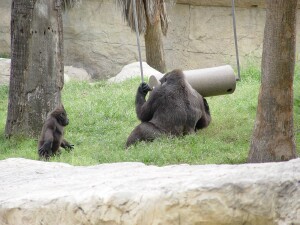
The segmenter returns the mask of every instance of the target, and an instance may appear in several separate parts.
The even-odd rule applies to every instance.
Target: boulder
[[[219,224],[238,225],[242,224],[269,225],[300,224],[300,159],[277,163],[230,165],[173,165],[161,167],[144,165],[143,163],[132,162],[105,164],[93,166],[73,166],[62,163],[36,161],[18,158],[13,158],[0,161],[0,225],[31,225],[36,224],[59,225],[94,225],[98,224],[113,225],[181,225],[208,225]]]
[[[127,80],[125,79],[129,79],[137,77],[141,77],[140,63],[139,62],[135,62],[124,66],[120,72],[114,77],[110,78],[108,81],[113,83],[117,83]],[[142,62],[143,72],[144,78],[146,78],[145,81],[146,83],[150,75],[157,75],[157,74],[161,75],[163,73],[161,73],[148,65],[146,62]]]
[[[91,81],[91,75],[85,70],[81,68],[77,68],[72,66],[65,66],[64,68],[65,82],[68,82],[69,80],[84,81]]]

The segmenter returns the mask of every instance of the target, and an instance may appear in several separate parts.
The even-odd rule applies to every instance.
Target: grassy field
[[[65,85],[63,92],[63,101],[69,116],[70,123],[66,130],[65,136],[68,141],[75,145],[74,151],[68,153],[64,151],[59,157],[55,157],[50,160],[64,162],[76,165],[92,165],[102,163],[107,163],[127,161],[139,161],[147,164],[162,165],[186,163],[191,164],[198,164],[245,163],[247,156],[255,118],[258,92],[260,84],[260,71],[254,67],[250,67],[242,72],[242,81],[237,83],[236,91],[230,95],[207,97],[211,109],[212,121],[209,127],[193,135],[171,139],[165,137],[150,143],[141,143],[125,151],[124,147],[127,137],[133,129],[139,122],[135,114],[134,101],[136,90],[140,82],[139,78],[119,84],[109,84],[103,81],[95,84],[72,82]],[[37,159],[37,139],[13,138],[9,140],[4,138],[4,131],[6,119],[8,87],[0,86],[0,159],[12,157],[21,157],[31,159]],[[295,117],[294,121],[298,155],[300,143],[300,78],[300,71],[297,67],[295,83]]]

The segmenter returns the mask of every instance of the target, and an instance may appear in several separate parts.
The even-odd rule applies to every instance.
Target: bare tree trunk
[[[146,56],[146,60],[148,64],[148,65],[161,72],[164,73],[166,72],[165,54],[164,51],[163,44],[161,27],[160,20],[156,20],[158,21],[155,24],[151,25],[149,21],[147,24],[147,27],[145,35],[145,40]]]
[[[43,122],[48,114],[61,100],[61,90],[63,86],[63,48],[62,25],[61,0],[12,0],[11,21],[11,71],[9,91],[9,95],[8,112],[5,132],[8,137],[12,135],[22,135],[36,137],[39,135]]]
[[[295,61],[295,48],[296,22],[297,0],[266,0],[266,21],[264,33],[263,51],[262,58],[262,80],[258,102],[257,114],[248,160],[250,163],[259,162],[282,161],[291,159],[296,157],[296,153],[294,136],[293,113],[293,84]]]

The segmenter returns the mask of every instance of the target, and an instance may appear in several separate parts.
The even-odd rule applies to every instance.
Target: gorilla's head
[[[167,73],[160,79],[161,85],[166,85],[166,84],[170,85],[174,84],[179,85],[177,84],[182,84],[183,81],[184,83],[185,77],[185,76],[182,70],[178,69],[176,69],[172,71]]]

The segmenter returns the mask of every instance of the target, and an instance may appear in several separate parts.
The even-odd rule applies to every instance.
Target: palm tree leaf
[[[139,33],[145,33],[147,27],[147,23],[153,24],[156,23],[160,18],[162,23],[161,23],[163,34],[166,35],[168,27],[168,21],[167,13],[165,5],[165,0],[136,0],[136,7],[139,29]],[[126,22],[127,22],[129,27],[134,31],[135,31],[135,27],[133,7],[133,0],[117,0],[117,5],[121,8],[123,17]]]
[[[128,25],[132,30],[133,31],[135,31],[134,10],[133,12],[133,1],[131,0],[117,0],[117,5],[121,8],[123,17],[125,21],[126,21]],[[144,4],[143,0],[136,0],[136,8],[138,23],[138,27],[139,33],[144,33],[146,30],[146,19],[144,7],[145,7]]]
[[[169,21],[170,21],[168,16],[167,13],[165,2],[163,2],[161,3],[160,16],[161,24],[161,28],[163,35],[166,35],[167,33]]]

